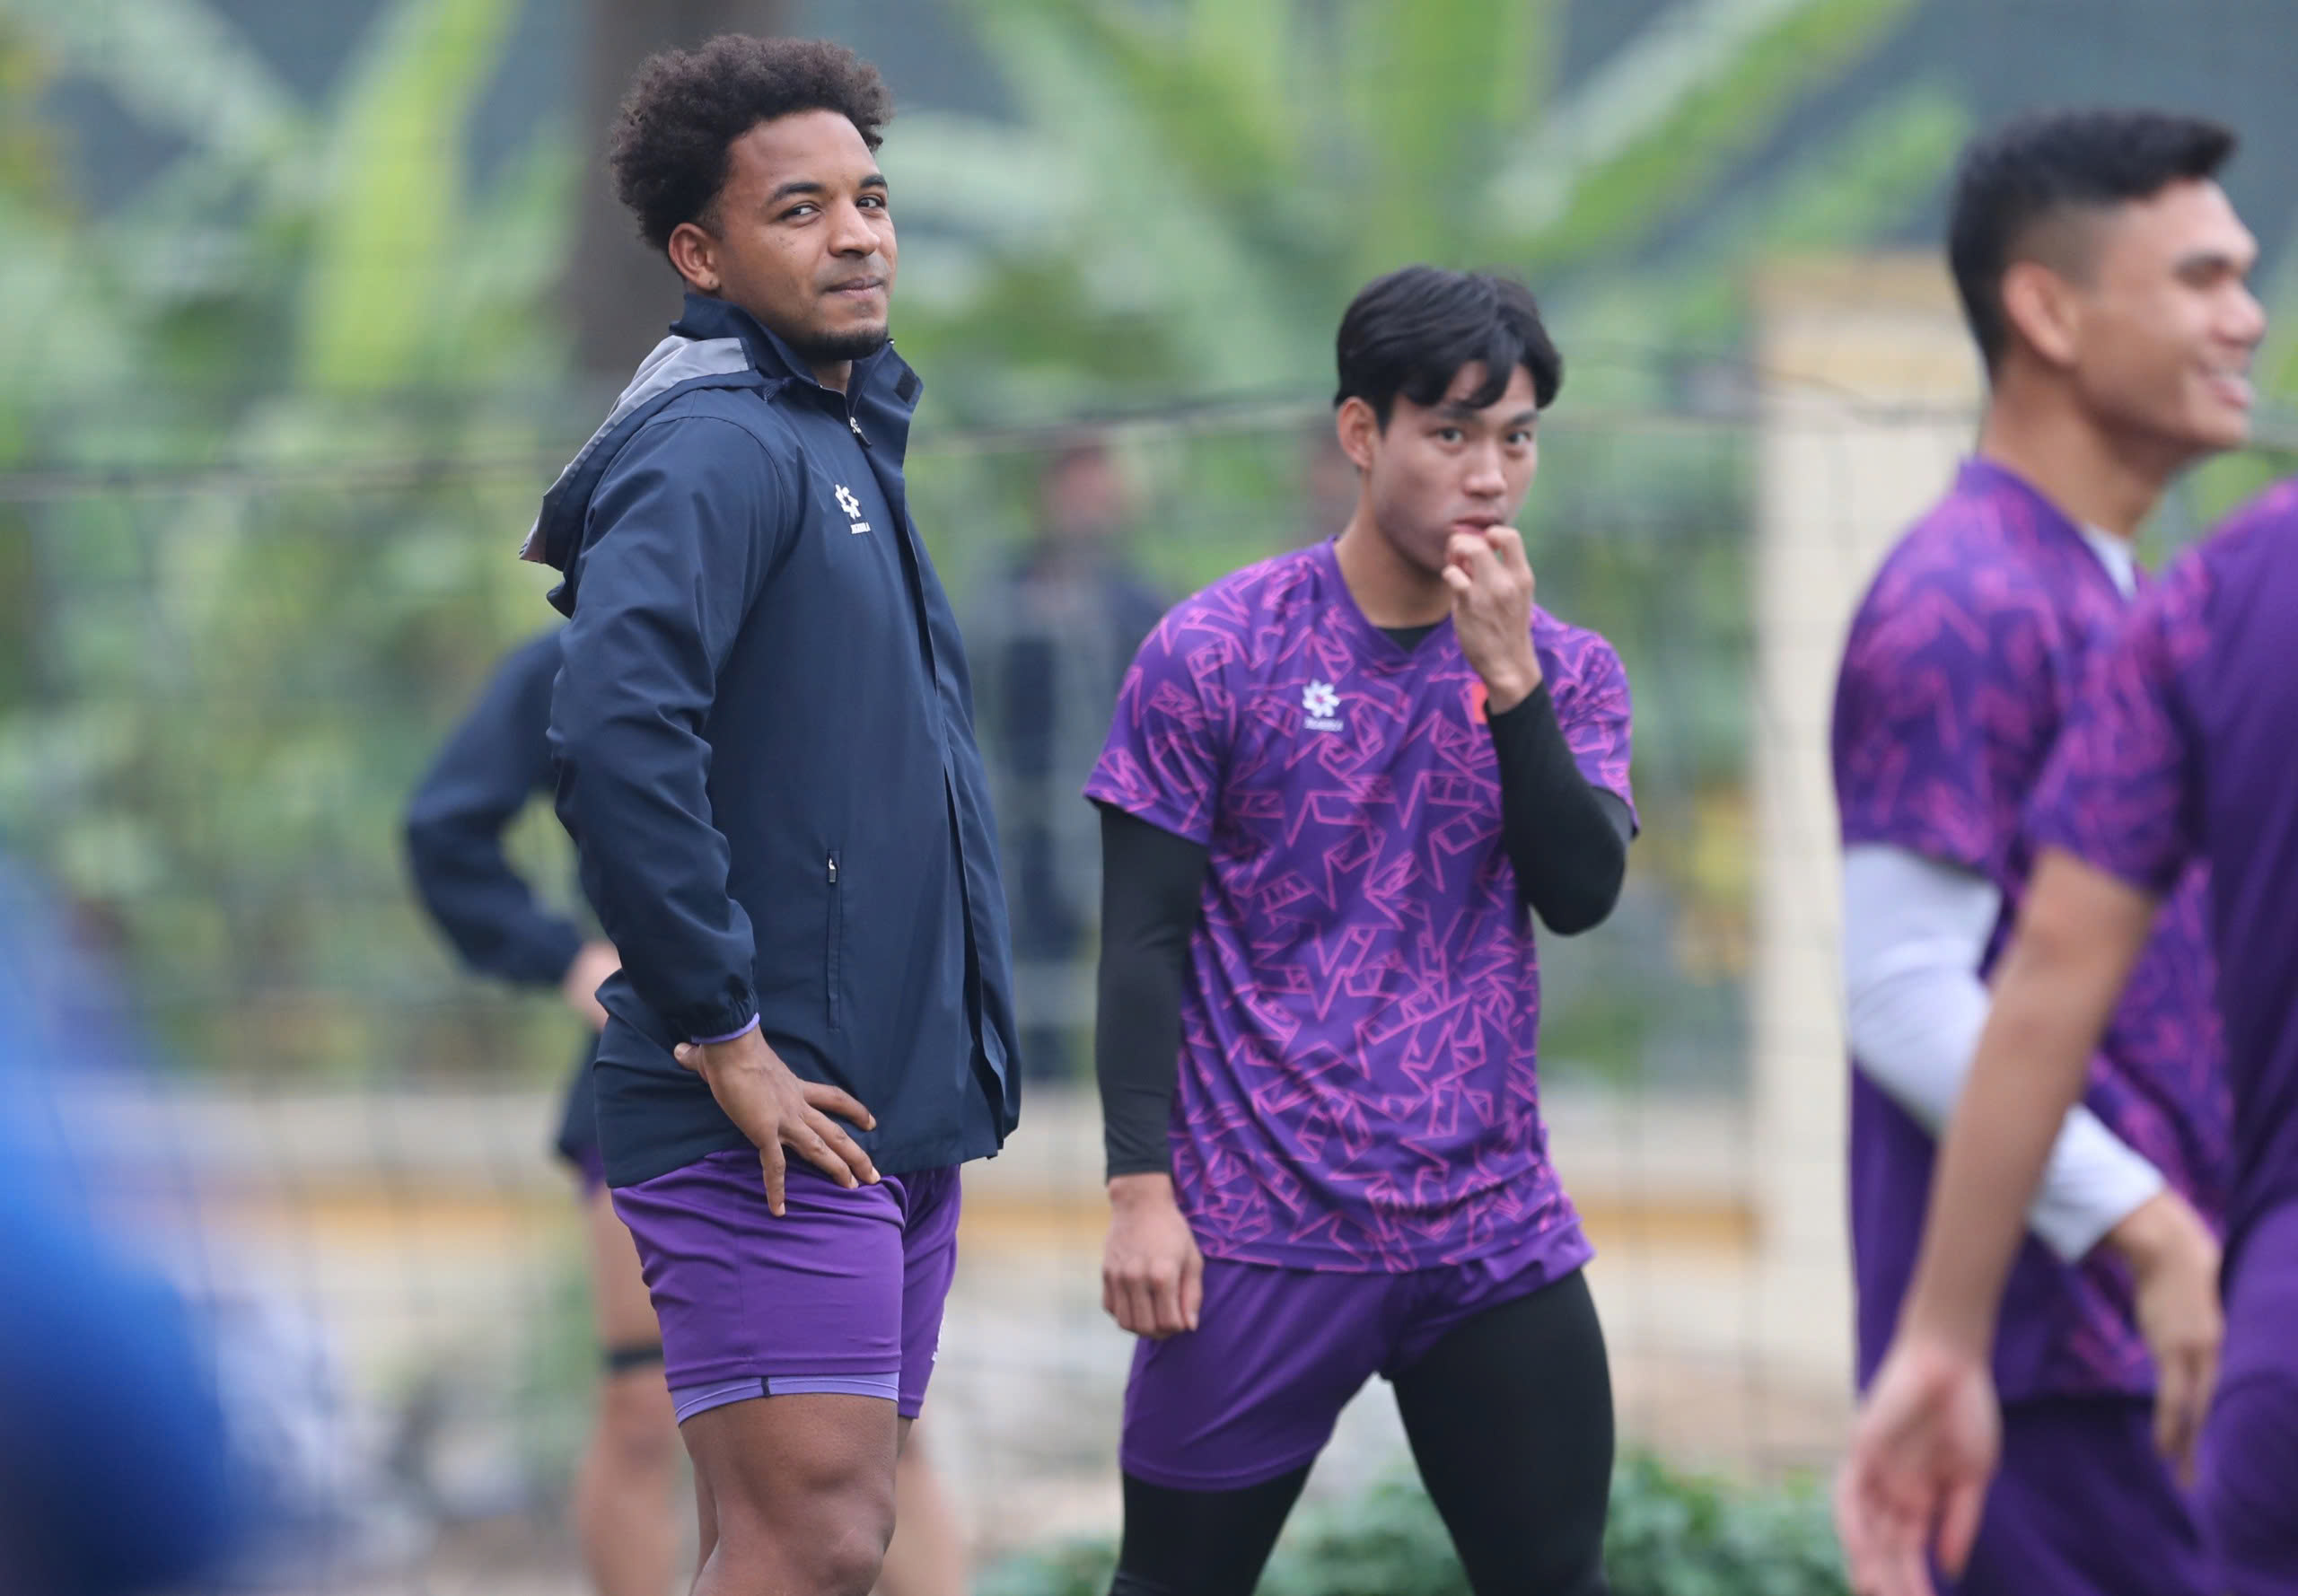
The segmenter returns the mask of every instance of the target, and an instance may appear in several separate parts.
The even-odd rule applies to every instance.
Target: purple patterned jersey
[[[1502,846],[1499,783],[1480,683],[1447,621],[1409,652],[1369,624],[1350,597],[1329,541],[1244,569],[1174,608],[1138,653],[1087,794],[1209,849],[1201,925],[1192,937],[1171,1142],[1178,1199],[1207,1255],[1314,1270],[1393,1272],[1504,1256],[1554,1278],[1591,1255],[1548,1158],[1537,1092],[1538,971],[1532,932]],[[1605,640],[1536,610],[1531,635],[1564,735],[1588,779],[1629,801],[1630,697],[1622,666]]]
[[[2185,557],[2136,609],[2073,716],[2029,816],[2034,845],[2060,846],[2156,895],[2173,891],[2194,860],[2206,860],[2213,876],[2213,935],[2219,961],[2218,1004],[2225,1020],[2233,1118],[2232,1195],[2228,1215],[2230,1276],[2241,1264],[2243,1239],[2272,1211],[2298,1205],[2298,481],[2272,491]],[[2283,1324],[2275,1338],[2291,1350],[2285,1365],[2298,1371],[2298,1345]]]
[[[1895,546],[1853,620],[1837,688],[1831,747],[1843,843],[1890,845],[1981,874],[2001,892],[2004,906],[1980,973],[1991,969],[2014,919],[2032,864],[2022,818],[2089,662],[2110,638],[2128,607],[2096,554],[2057,507],[2009,470],[1978,460],[1965,464],[1952,492]],[[2093,1065],[2086,1103],[2210,1218],[2223,1211],[2228,1118],[2206,936],[2205,873],[2197,868],[2183,877]],[[2127,1274],[2104,1252],[2069,1267],[2030,1236],[2010,1277],[1995,1346],[1995,1376],[2004,1399],[2152,1390],[2153,1367],[2133,1324]],[[1859,1372],[1863,1388],[1891,1337],[1919,1241],[1936,1144],[1929,1132],[1855,1067],[1851,1092],[1849,1182],[1858,1306]]]

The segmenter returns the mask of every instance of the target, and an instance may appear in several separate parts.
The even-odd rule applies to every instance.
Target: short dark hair
[[[1949,227],[1948,256],[1966,319],[1991,373],[2009,344],[2009,329],[2000,294],[2004,277],[2043,225],[2077,209],[2096,211],[2151,197],[2175,181],[2209,180],[2231,156],[2238,141],[2232,129],[2206,118],[2148,110],[2085,109],[2038,111],[2021,116],[1968,145],[1958,166]]]
[[[1365,400],[1385,429],[1399,395],[1423,407],[1439,403],[1461,369],[1481,361],[1487,377],[1469,401],[1478,408],[1498,400],[1520,364],[1530,371],[1539,408],[1547,408],[1560,390],[1564,368],[1529,287],[1504,276],[1416,265],[1380,276],[1359,292],[1343,317],[1337,339],[1338,388],[1335,407],[1354,397]]]
[[[619,110],[608,151],[618,197],[634,215],[647,243],[662,250],[679,224],[707,219],[727,178],[730,145],[760,123],[806,111],[829,110],[851,121],[873,153],[881,145],[882,127],[892,116],[891,95],[875,68],[842,46],[827,41],[728,34],[716,37],[695,49],[660,53],[643,63]]]

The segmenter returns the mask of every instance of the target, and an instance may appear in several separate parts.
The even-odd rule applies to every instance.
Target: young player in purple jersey
[[[1871,1390],[1838,1493],[1838,1519],[1860,1591],[1894,1596],[1925,1590],[1926,1542],[1952,1566],[1967,1554],[1989,1474],[2004,1447],[1985,1351],[2017,1239],[2013,1219],[2037,1185],[2055,1126],[2083,1089],[2087,1069],[2163,904],[2195,860],[2206,861],[2233,1102],[2234,1153],[2223,1276],[2216,1284],[2173,1268],[2159,1280],[2143,1261],[2136,1285],[2147,1337],[2165,1368],[2166,1428],[2184,1438],[2202,1427],[2198,1497],[2215,1593],[2280,1596],[2298,1591],[2298,483],[2276,489],[2186,557],[2136,608],[2112,652],[2101,662],[2056,750],[2030,816],[2030,840],[2041,855],[1965,1093],[1944,1146],[1925,1239],[1905,1319]],[[2216,1285],[2223,1291],[2223,1362],[2215,1370]]]
[[[2083,112],[2029,116],[1974,144],[1961,162],[1951,224],[1951,260],[1993,388],[1978,451],[1947,495],[1894,547],[1852,623],[1837,688],[1832,750],[1845,854],[1845,959],[1853,1065],[1849,1172],[1862,1385],[1872,1377],[1899,1315],[1918,1242],[1935,1149],[1988,1010],[1987,982],[2032,868],[2019,821],[2090,657],[2110,637],[2137,583],[2130,539],[2179,468],[2245,438],[2250,394],[2240,375],[2264,323],[2244,281],[2256,248],[2212,178],[2233,143],[2215,124],[2146,112]],[[2206,881],[2198,868],[2182,879],[2092,1064],[2088,1090],[2061,1132],[2017,1262],[1993,1355],[2004,1408],[2006,1468],[1959,1588],[2024,1596],[2206,1590],[2198,1539],[2181,1489],[2150,1432],[2156,1375],[2138,1329],[2150,1303],[2131,1294],[2133,1265],[2159,1281],[2210,1279],[2225,1194],[2227,1111],[2205,922]]]
[[[1567,935],[1601,923],[1617,900],[1631,832],[1628,683],[1609,645],[1540,610],[1515,519],[1538,466],[1537,416],[1558,390],[1562,366],[1527,290],[1505,280],[1415,267],[1373,282],[1350,306],[1338,332],[1338,436],[1360,477],[1354,514],[1338,538],[1242,570],[1174,608],[1138,653],[1088,794],[1103,809],[1104,907],[1098,1043],[1113,1217],[1104,1262],[1104,1306],[1139,1340],[1123,1419],[1125,1527],[1115,1592],[1227,1596],[1250,1591],[1342,1406],[1376,1372],[1391,1380],[1418,1467],[1478,1592],[1598,1592],[1613,1433],[1604,1339],[1580,1271],[1591,1251],[1548,1157],[1535,1068],[1539,992],[1531,916]]]

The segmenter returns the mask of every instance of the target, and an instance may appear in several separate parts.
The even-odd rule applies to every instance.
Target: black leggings
[[[1602,1334],[1585,1281],[1578,1272],[1531,1295],[1502,1304],[1460,1325],[1393,1382],[1417,1469],[1448,1530],[1477,1596],[1604,1596],[1601,1550],[1614,1446],[1611,1394]],[[1233,1490],[1187,1492],[1124,1478],[1124,1539],[1111,1596],[1250,1596],[1310,1469],[1306,1466],[1276,1479]]]

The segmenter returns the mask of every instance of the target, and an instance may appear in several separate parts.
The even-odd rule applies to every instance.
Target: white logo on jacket
[[[1308,729],[1320,732],[1338,732],[1344,729],[1338,716],[1339,697],[1333,684],[1320,680],[1311,680],[1303,690],[1302,703],[1307,717],[1306,725]]]
[[[835,495],[840,507],[848,517],[851,523],[849,529],[850,534],[858,535],[870,532],[871,524],[860,519],[860,506],[858,499],[847,486],[840,484],[836,487]]]

